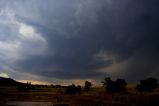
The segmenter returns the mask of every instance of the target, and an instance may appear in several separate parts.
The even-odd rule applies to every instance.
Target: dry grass
[[[89,92],[86,92],[82,91],[81,94],[69,95],[67,95],[60,92],[65,90],[64,89],[64,88],[59,89],[53,88],[40,88],[33,90],[29,92],[18,92],[15,87],[0,87],[0,94],[1,92],[0,99],[0,104],[2,104],[8,101],[36,101],[43,102],[45,101],[55,103],[65,103],[70,105],[71,106],[147,106],[151,105],[154,106],[158,106],[159,104],[159,90],[154,91],[156,92],[150,93],[139,93],[135,91],[134,86],[128,86],[128,92],[126,93],[122,93],[110,94],[106,93],[105,89],[103,88],[98,87],[94,88]]]

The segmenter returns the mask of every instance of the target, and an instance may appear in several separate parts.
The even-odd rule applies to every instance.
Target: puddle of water
[[[52,106],[54,105],[50,102],[23,102],[19,101],[15,101],[13,102],[9,102],[4,105],[9,106]]]

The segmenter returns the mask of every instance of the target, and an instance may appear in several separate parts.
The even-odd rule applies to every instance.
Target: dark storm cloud
[[[158,77],[158,71],[159,59],[158,55],[159,51],[158,35],[159,21],[158,22],[159,17],[158,13],[159,9],[158,5],[159,3],[157,0],[119,0],[121,1],[115,0],[68,0],[45,0],[47,1],[39,0],[38,2],[33,0],[27,1],[20,1],[16,0],[12,3],[8,2],[9,3],[4,2],[7,8],[10,8],[15,13],[15,17],[17,21],[31,26],[41,35],[42,38],[37,37],[37,39],[45,44],[41,39],[45,39],[47,42],[47,50],[45,49],[44,55],[35,55],[38,53],[35,51],[24,59],[20,59],[10,66],[14,67],[17,70],[44,76],[49,77],[53,77],[61,79],[69,79],[92,78],[97,78],[106,76],[108,74],[115,77],[123,77],[133,82],[145,77],[152,76]],[[39,43],[35,43],[35,47],[29,48],[24,51],[30,51],[29,49],[36,49],[36,45],[39,46]],[[22,56],[27,54],[25,52]],[[41,52],[41,49],[38,50]]]

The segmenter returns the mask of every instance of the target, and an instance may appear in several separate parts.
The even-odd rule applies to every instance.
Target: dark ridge
[[[0,86],[16,86],[20,84],[21,84],[21,83],[14,80],[10,78],[8,78],[0,77]]]

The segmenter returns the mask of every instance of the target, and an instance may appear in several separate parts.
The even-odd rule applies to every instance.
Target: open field
[[[8,87],[0,87],[0,104],[1,106],[5,105],[12,106],[56,106],[56,104],[64,104],[58,106],[150,106],[150,105],[154,106],[158,106],[159,104],[159,90],[155,90],[155,92],[151,93],[140,93],[135,91],[133,87],[128,87],[128,92],[126,93],[120,93],[110,94],[106,92],[104,88],[92,88],[91,91],[87,92],[83,91],[79,94],[65,94],[63,93],[65,89],[66,88],[53,88],[49,87],[43,88],[35,88],[35,89],[28,92],[21,92],[17,91],[16,87],[12,86]]]

